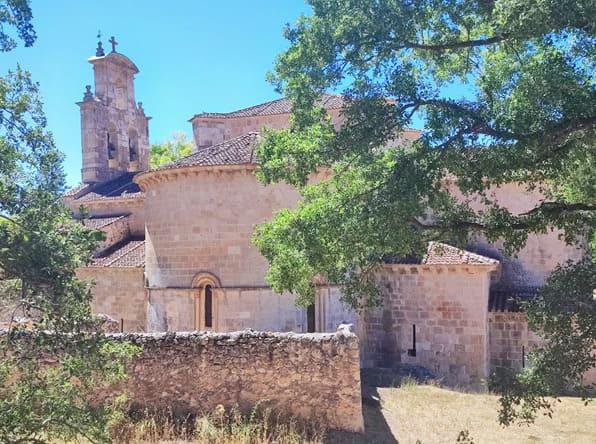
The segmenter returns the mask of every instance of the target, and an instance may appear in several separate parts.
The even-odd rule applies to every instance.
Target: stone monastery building
[[[377,277],[385,294],[385,304],[379,311],[357,314],[342,305],[337,287],[320,285],[315,304],[307,309],[295,306],[293,296],[275,294],[265,280],[267,263],[250,240],[253,226],[271,217],[276,209],[295,206],[300,195],[287,184],[261,185],[253,174],[258,167],[254,151],[261,127],[280,128],[288,126],[290,102],[284,98],[227,113],[199,113],[190,119],[195,146],[193,154],[155,169],[149,169],[149,120],[140,102],[135,101],[134,76],[140,71],[130,59],[114,50],[106,55],[99,46],[96,56],[90,58],[94,73],[94,88],[88,86],[80,106],[82,139],[82,183],[64,195],[64,202],[77,214],[80,206],[85,206],[91,216],[81,222],[90,228],[101,230],[107,235],[91,266],[79,270],[80,277],[95,280],[93,310],[121,321],[125,331],[257,330],[311,332],[335,331],[341,322],[353,322],[361,344],[362,367],[396,367],[404,363],[424,366],[448,384],[480,385],[496,367],[521,367],[527,352],[537,340],[528,331],[525,317],[508,298],[516,294],[527,295],[540,285],[556,264],[581,254],[576,247],[563,244],[556,232],[532,237],[516,259],[502,258],[493,244],[473,245],[474,253],[432,243],[420,264],[387,264]],[[512,184],[494,190],[494,194],[514,211],[521,212],[533,206],[540,197]],[[341,125],[342,96],[327,94],[322,101],[336,125]],[[408,139],[419,137],[419,131],[411,130],[401,137]],[[457,194],[455,184],[446,184]]]

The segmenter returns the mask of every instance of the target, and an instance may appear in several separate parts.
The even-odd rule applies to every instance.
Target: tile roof
[[[105,199],[144,197],[144,193],[140,189],[138,185],[132,181],[133,177],[138,173],[135,172],[126,172],[116,178],[96,184],[88,185],[88,191],[81,187],[78,192],[73,192],[76,188],[67,192],[65,196],[73,195],[77,195],[75,201],[87,201]]]
[[[200,149],[196,152],[192,154],[156,168],[150,171],[156,171],[181,167],[195,166],[257,164],[256,156],[254,154],[254,145],[259,136],[259,132],[251,132],[216,145]]]
[[[495,265],[499,263],[497,260],[448,245],[443,243],[435,242],[430,242],[426,254],[422,260],[422,264],[433,265]]]
[[[130,237],[113,245],[109,248],[101,252],[94,260],[91,265],[95,267],[143,267],[145,263],[145,241],[143,237]]]
[[[73,188],[67,191],[63,196],[68,197],[72,196],[76,196],[78,194],[87,187],[91,187],[91,185],[85,183],[81,183],[79,184]]]
[[[80,220],[79,221],[82,225],[91,230],[98,230],[111,224],[117,221],[129,217],[126,215],[117,215],[119,216],[99,217],[92,217]]]
[[[212,113],[206,112],[197,114],[191,118],[191,120],[197,117],[216,118],[227,118],[246,117],[263,116],[281,114],[287,114],[291,112],[292,104],[290,98],[282,98],[234,111],[225,113]],[[334,94],[324,93],[322,96],[322,103],[325,109],[341,109],[344,103],[342,95]]]
[[[537,288],[522,288],[520,289],[491,289],[489,295],[489,301],[488,308],[489,312],[517,312],[522,311],[522,308],[519,303],[529,301],[536,297],[537,293]]]

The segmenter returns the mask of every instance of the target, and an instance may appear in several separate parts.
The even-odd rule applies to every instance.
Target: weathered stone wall
[[[538,335],[529,329],[526,313],[521,312],[490,312],[488,316],[489,328],[489,360],[491,373],[500,368],[508,368],[518,371],[522,369],[523,363],[526,366],[531,366],[531,360],[527,357],[530,352],[541,345],[544,341]],[[596,384],[596,366],[586,372],[583,377],[583,384]]]
[[[316,331],[331,332],[335,331],[340,324],[352,324],[357,335],[359,331],[359,318],[356,312],[341,301],[341,292],[338,286],[325,286],[319,288],[317,294],[315,302]]]
[[[146,331],[151,332],[182,331],[190,331],[199,330],[196,325],[195,320],[196,299],[198,289],[176,288],[146,289],[148,295],[147,312],[147,327]]]
[[[226,332],[247,329],[303,333],[307,332],[307,316],[305,308],[296,306],[294,297],[288,294],[276,294],[270,287],[258,288],[217,288],[213,289],[213,327],[207,328],[202,321],[203,311],[200,288],[156,288],[148,289],[148,297],[147,332],[207,330]],[[357,315],[341,303],[339,289],[335,287],[321,287],[316,298],[315,307],[315,323],[317,332],[334,332],[341,323],[357,324]]]
[[[260,131],[265,127],[271,129],[280,129],[289,127],[289,114],[277,114],[273,115],[228,118],[205,117],[207,118],[196,117],[192,119],[193,136],[196,148],[202,148],[221,143],[232,138],[251,132]],[[338,128],[344,120],[338,109],[334,109],[329,111],[333,124]]]
[[[277,294],[270,288],[240,288],[236,289],[216,289],[214,294],[217,313],[214,326],[216,331],[232,331],[250,328],[264,331],[301,332],[306,332],[306,316],[304,308],[296,306],[294,297],[287,294]],[[338,327],[336,325],[333,331]]]
[[[126,220],[131,235],[144,235],[145,231],[145,206],[143,197],[138,197],[129,199],[102,199],[94,201],[89,201],[85,202],[85,206],[88,211],[90,216],[97,217],[106,217],[123,214],[129,215]],[[71,199],[64,199],[65,204],[69,207],[74,214],[78,214],[78,203],[74,204]]]
[[[518,371],[522,368],[523,361],[528,366],[527,355],[542,342],[536,334],[529,330],[526,314],[521,312],[490,312],[488,316],[489,328],[489,361],[491,373],[500,368],[506,368]]]
[[[491,244],[485,241],[478,241],[475,250],[482,254],[498,259],[501,263],[500,270],[494,283],[508,287],[537,287],[543,285],[547,277],[558,264],[563,263],[570,259],[576,259],[582,256],[585,250],[583,245],[567,245],[563,239],[561,230],[554,230],[544,234],[533,234],[529,236],[525,245],[514,257],[504,257],[498,249],[502,246],[499,242]],[[525,186],[515,183],[508,183],[488,190],[488,197],[495,200],[514,214],[524,213],[540,204],[546,198],[537,190],[527,190]],[[465,199],[453,181],[445,185],[455,197],[461,200]],[[470,203],[473,209],[479,210],[483,208],[482,198],[478,196],[473,196]]]
[[[139,70],[127,57],[117,53],[109,53],[103,57],[93,57],[88,60],[94,65],[95,92],[80,102],[82,150],[82,174],[83,182],[90,183],[110,179],[126,171],[141,171],[149,168],[149,144],[148,119],[140,103],[135,103],[134,86],[134,76]],[[108,158],[108,135],[114,148],[113,159]],[[129,146],[133,146],[136,153],[136,159],[131,161],[129,155]]]
[[[146,243],[146,270],[149,287],[190,287],[194,276],[203,271],[211,273],[219,279],[222,287],[258,287],[266,285],[265,278],[267,263],[251,240],[254,225],[271,218],[276,209],[295,206],[299,195],[290,185],[280,184],[265,186],[258,182],[251,168],[203,168],[196,169],[187,168],[155,174],[155,182],[145,181]]]
[[[219,404],[229,407],[236,405],[248,410],[257,402],[266,400],[264,404],[278,412],[288,413],[301,417],[326,421],[330,427],[356,431],[363,430],[360,383],[358,341],[354,334],[339,332],[335,334],[319,334],[267,333],[244,331],[235,333],[129,334],[114,336],[143,346],[143,353],[129,365],[127,386],[133,402],[141,407],[162,408],[193,412],[211,411]]]
[[[385,266],[378,274],[379,283],[384,295],[384,305],[381,309],[363,314],[360,327],[362,346],[362,367],[396,367],[403,363],[424,366],[436,377],[449,385],[462,385],[473,387],[482,385],[488,376],[488,338],[487,319],[488,295],[491,267],[484,266],[400,265]],[[408,349],[413,349],[413,325],[416,325],[416,356],[408,356]]]
[[[134,332],[145,331],[146,327],[146,311],[143,268],[89,267],[77,269],[77,277],[87,280],[92,280],[96,283],[92,289],[93,298],[91,307],[93,313],[105,314],[115,319],[119,322],[123,319],[124,331]]]
[[[123,217],[101,228],[101,231],[105,234],[105,238],[99,245],[96,251],[100,251],[104,250],[117,243],[129,237],[131,233],[130,232],[129,222],[127,217]]]

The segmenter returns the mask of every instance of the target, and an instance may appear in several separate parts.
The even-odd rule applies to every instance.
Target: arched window
[[[113,124],[109,124],[107,128],[106,141],[106,145],[108,160],[112,160],[117,159],[117,142],[116,129]]]
[[[129,162],[133,162],[137,161],[138,157],[138,139],[137,134],[135,130],[131,129],[129,132],[128,146],[129,150]]]
[[[205,327],[209,328],[213,328],[213,306],[212,289],[212,285],[206,285],[204,289],[204,323]]]
[[[193,292],[195,304],[195,330],[210,330],[218,328],[217,314],[218,310],[217,294],[217,288],[222,287],[219,279],[214,275],[208,272],[200,272],[192,279],[191,288],[195,289]]]
[[[108,159],[110,160],[115,159],[116,147],[115,149],[114,137],[108,131],[107,136],[107,147]]]

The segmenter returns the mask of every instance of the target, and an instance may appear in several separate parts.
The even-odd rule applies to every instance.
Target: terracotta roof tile
[[[126,172],[114,179],[104,182],[98,184],[90,185],[88,190],[82,194],[79,192],[75,201],[87,201],[105,199],[110,199],[143,197],[144,193],[140,189],[138,185],[132,181],[133,177],[138,173],[134,172]]]
[[[216,118],[227,118],[246,117],[263,116],[281,114],[289,114],[292,108],[292,104],[290,98],[281,98],[275,100],[234,111],[225,113],[210,113],[206,112],[194,115],[191,120],[197,117]],[[343,106],[343,100],[342,95],[325,93],[322,97],[322,102],[325,109],[341,109]]]
[[[259,136],[258,132],[251,132],[216,145],[200,149],[196,152],[188,156],[176,160],[156,168],[151,171],[156,171],[181,167],[194,166],[227,165],[256,164],[257,162],[254,152],[254,145]]]
[[[422,260],[422,264],[433,265],[495,265],[499,263],[497,260],[464,250],[445,244],[437,242],[430,242],[425,256]]]
[[[138,237],[130,237],[113,245],[109,248],[101,252],[94,260],[91,266],[98,267],[143,267],[145,263],[145,242],[144,238]]]
[[[99,217],[92,217],[81,220],[80,219],[80,223],[91,230],[98,230],[111,224],[117,221],[129,217],[126,215],[117,215],[119,216]]]
[[[67,197],[75,196],[75,197],[87,187],[91,187],[91,184],[81,183],[69,190],[62,196]]]

